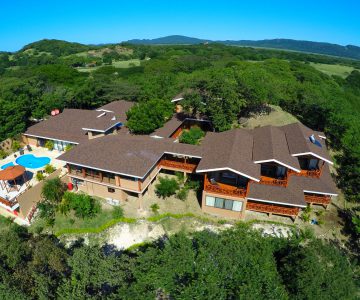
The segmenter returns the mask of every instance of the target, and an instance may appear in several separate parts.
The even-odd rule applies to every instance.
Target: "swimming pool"
[[[48,157],[37,157],[32,154],[25,154],[27,155],[23,155],[17,158],[15,162],[20,165],[21,165],[26,168],[31,169],[35,169],[40,168],[50,163],[50,158]]]
[[[13,162],[9,162],[9,163],[2,165],[1,168],[3,170],[10,166],[14,166],[14,163]]]

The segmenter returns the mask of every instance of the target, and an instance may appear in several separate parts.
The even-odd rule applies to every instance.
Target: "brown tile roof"
[[[136,103],[123,100],[118,100],[109,103],[103,106],[98,108],[97,110],[107,110],[113,112],[116,116],[119,121],[123,123],[125,123],[126,119],[127,119],[126,114],[126,112]]]
[[[304,191],[310,192],[327,194],[334,195],[338,194],[333,178],[331,176],[329,168],[327,165],[324,165],[322,171],[320,178],[309,177],[299,176],[291,176],[289,182],[289,186],[295,186]]]
[[[280,128],[285,132],[287,141],[289,148],[291,154],[311,153],[320,158],[323,159],[332,164],[330,156],[327,152],[325,143],[322,138],[321,140],[318,135],[320,134],[324,136],[324,134],[319,132],[314,131],[304,125],[300,123],[295,123],[287,125],[278,128]],[[314,134],[317,142],[319,143],[319,146],[312,143],[309,138],[313,134]]]
[[[48,119],[32,126],[25,132],[25,135],[29,135],[64,141],[76,143],[82,142],[88,139],[86,133],[88,131],[83,129],[89,129],[97,131],[105,131],[120,123],[125,123],[126,119],[125,112],[133,103],[124,101],[115,101],[102,107],[105,109],[112,108],[115,112],[105,112],[96,110],[66,109],[60,114],[56,116],[52,116]]]
[[[290,155],[288,146],[285,134],[282,130],[277,127],[271,126],[266,126],[262,127],[256,128],[253,131],[254,142],[253,149],[253,160],[266,162],[266,161],[275,160],[279,163],[287,166],[296,171],[300,169],[298,159]]]
[[[214,133],[208,132],[201,145],[203,149],[203,157],[198,165],[197,172],[205,172],[206,170],[227,169],[231,169],[240,174],[253,179],[259,180],[260,176],[260,165],[253,163],[252,154],[253,137],[250,131],[243,129],[233,129],[231,130],[219,133]]]
[[[164,153],[173,153],[191,156],[201,157],[201,148],[197,146],[175,143],[170,139],[162,140],[154,139],[147,136],[115,135],[108,135],[103,137],[82,143],[73,149],[61,155],[58,159],[79,165],[92,167],[92,168],[130,176],[142,178],[147,174]]]
[[[83,116],[84,118],[84,110],[72,109],[65,109],[62,113],[56,116],[52,116],[48,119],[32,126],[25,132],[25,135],[37,136],[46,138],[59,140],[76,143],[79,143],[88,139],[86,135],[86,131],[82,130],[84,123]]]
[[[180,127],[184,120],[184,117],[180,114],[174,114],[172,118],[168,121],[165,123],[163,127],[159,128],[152,133],[151,136],[154,136],[166,138],[170,137],[176,130],[176,129]]]
[[[299,188],[293,185],[293,186],[288,185],[287,187],[283,187],[277,186],[267,185],[251,182],[249,185],[249,190],[247,198],[251,200],[261,200],[265,202],[269,202],[287,205],[296,206],[301,206],[305,207],[306,204],[303,191]]]

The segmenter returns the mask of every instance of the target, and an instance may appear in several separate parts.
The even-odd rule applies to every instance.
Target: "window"
[[[113,188],[108,187],[108,192],[111,193],[115,193],[115,189]]]
[[[214,207],[222,209],[230,210],[239,212],[242,211],[242,204],[244,204],[240,201],[237,201],[221,198],[210,196],[206,196],[205,201],[206,206]]]
[[[235,211],[241,211],[242,209],[242,202],[240,201],[233,201],[233,205],[232,210]]]
[[[206,205],[209,206],[213,207],[215,202],[215,197],[210,196],[206,196]]]
[[[233,206],[233,200],[225,200],[224,207],[224,208],[228,210],[232,210]]]
[[[217,208],[223,208],[224,204],[224,199],[222,198],[217,198],[216,196],[215,201],[215,205],[213,205]]]

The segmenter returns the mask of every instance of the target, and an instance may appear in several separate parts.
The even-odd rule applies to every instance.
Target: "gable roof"
[[[294,123],[280,127],[285,133],[291,156],[312,155],[325,161],[331,164],[333,164],[329,155],[327,152],[325,143],[320,136],[325,136],[323,133],[314,131],[304,125],[300,123]],[[318,145],[315,144],[310,141],[310,137],[313,133]]]
[[[109,135],[82,143],[73,149],[61,155],[58,159],[81,166],[94,168],[99,170],[140,178],[144,178],[164,153],[168,153],[196,157],[201,157],[201,148],[196,146],[176,143],[170,140],[158,140],[152,139],[147,136],[115,135]]]
[[[197,172],[203,172],[227,169],[256,181],[259,181],[260,175],[260,165],[254,164],[252,158],[253,135],[248,130],[242,129],[233,129],[231,130],[219,133],[208,133],[202,142],[203,153],[203,157],[200,162],[196,171]]]
[[[253,147],[253,159],[255,163],[263,163],[271,161],[276,162],[295,171],[300,172],[300,168],[299,164],[298,159],[290,155],[286,137],[283,131],[277,127],[271,126],[266,126],[262,127],[256,128],[253,131],[254,142]]]
[[[323,194],[336,196],[338,193],[334,181],[331,176],[329,168],[327,165],[324,165],[322,169],[321,175],[319,178],[299,176],[291,176],[289,182],[289,186],[295,186],[302,190],[303,192]]]
[[[131,102],[123,100],[116,100],[118,101],[113,101],[103,106],[98,108],[97,111],[109,111],[114,113],[117,118],[118,119],[123,123],[126,121],[127,117],[126,118],[126,113],[134,104],[134,102]]]
[[[55,116],[51,116],[46,120],[29,127],[24,135],[33,136],[73,143],[79,143],[87,140],[87,131],[94,131],[105,132],[113,127],[126,121],[126,112],[129,107],[131,107],[132,103],[124,101],[115,101],[104,106],[106,108],[111,108],[115,111],[84,110],[82,109],[64,109],[62,113]]]
[[[295,185],[286,187],[276,186],[261,184],[252,181],[249,185],[249,189],[247,199],[252,200],[263,202],[268,202],[280,204],[293,206],[306,207],[306,204],[303,191]]]

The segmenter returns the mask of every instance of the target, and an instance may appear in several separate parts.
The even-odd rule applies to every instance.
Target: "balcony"
[[[319,178],[321,175],[322,168],[314,170],[301,170],[300,173],[294,171],[289,169],[288,172],[289,175],[293,175],[300,176],[308,177]]]
[[[247,210],[257,211],[258,212],[271,213],[281,215],[296,217],[299,213],[300,212],[300,208],[296,207],[287,207],[271,204],[260,203],[248,201],[246,207]]]
[[[204,183],[204,190],[208,192],[215,193],[217,194],[230,196],[243,198],[246,197],[247,191],[247,189],[242,188],[225,184],[216,182],[217,183],[212,183],[208,180],[207,176],[205,176]]]
[[[3,199],[5,198],[0,197],[0,203],[6,206],[7,207],[11,210],[16,209],[16,208],[18,205],[17,199],[15,198],[11,200]]]
[[[305,194],[305,202],[312,204],[328,205],[329,205],[331,201],[331,197],[327,195],[309,195]]]
[[[261,176],[260,179],[260,184],[265,184],[269,185],[278,186],[286,187],[287,185],[287,178],[283,179],[278,179],[270,177],[265,176]]]
[[[161,167],[166,169],[167,168],[174,170],[173,169],[180,171],[192,173],[194,172],[197,166],[198,165],[184,162],[174,161],[166,159],[161,159],[158,165],[159,169]]]

